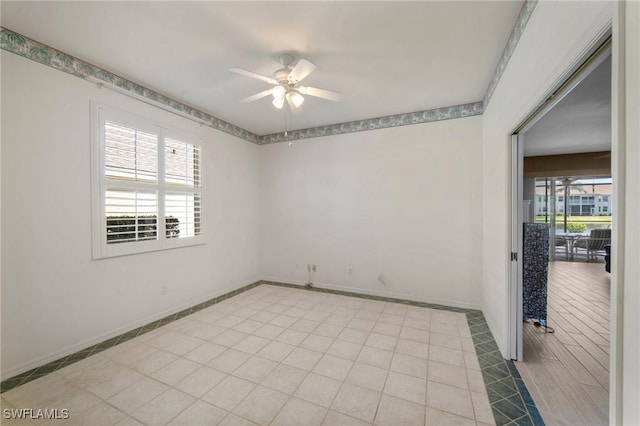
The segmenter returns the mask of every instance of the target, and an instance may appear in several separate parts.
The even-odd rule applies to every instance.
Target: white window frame
[[[110,107],[91,101],[91,189],[92,211],[92,257],[97,259],[128,255],[204,244],[205,225],[204,216],[206,210],[204,196],[204,172],[203,168],[204,148],[201,140],[196,136],[157,124],[153,121]],[[134,241],[107,245],[105,191],[110,182],[105,175],[105,160],[104,125],[105,120],[158,135],[158,171],[156,184],[144,184],[145,188],[155,187],[157,194],[157,239],[146,241]],[[165,137],[200,146],[200,186],[196,188],[184,188],[177,186],[167,185],[165,181]],[[191,193],[200,193],[200,214],[199,235],[179,238],[166,238],[165,197],[166,192]],[[124,182],[121,188],[143,188],[137,184]]]

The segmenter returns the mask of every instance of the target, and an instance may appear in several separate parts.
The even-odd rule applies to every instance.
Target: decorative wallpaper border
[[[491,98],[510,60],[513,53],[538,2],[538,0],[526,0],[517,19],[514,27],[511,33],[499,62],[494,73],[491,81],[484,96],[483,103],[485,107],[489,104]]]
[[[496,69],[482,101],[461,105],[393,115],[311,128],[292,131],[265,135],[259,137],[259,145],[312,138],[379,129],[432,122],[478,115],[482,115],[494,92],[529,20],[539,0],[525,0]]]
[[[285,132],[261,136],[259,144],[268,144],[319,137],[373,130],[402,126],[426,123],[465,117],[480,115],[484,112],[484,106],[483,102],[478,102],[461,105],[414,112],[348,122],[299,130],[289,131],[285,137]]]
[[[53,68],[95,83],[102,83],[117,88],[121,91],[151,102],[164,109],[195,120],[215,129],[254,143],[258,143],[259,136],[239,127],[210,115],[117,75],[72,56],[0,26],[0,48]]]
[[[538,0],[526,0],[519,15],[488,88],[482,101],[462,105],[405,113],[297,130],[266,135],[258,135],[173,99],[77,58],[0,26],[0,48],[53,68],[95,83],[103,83],[131,96],[151,103],[166,110],[194,120],[215,129],[259,145],[388,128],[482,115],[491,98],[516,47]]]

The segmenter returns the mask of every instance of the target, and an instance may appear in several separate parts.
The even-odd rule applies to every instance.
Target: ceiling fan
[[[293,68],[289,68],[295,58],[290,54],[283,54],[279,56],[279,60],[283,67],[274,73],[273,78],[254,73],[240,68],[231,68],[230,71],[239,74],[264,81],[275,86],[269,89],[246,98],[241,101],[248,103],[262,98],[271,95],[273,96],[272,104],[279,109],[283,109],[285,99],[291,110],[301,106],[304,101],[303,95],[308,95],[336,102],[341,100],[341,93],[313,87],[297,85],[307,76],[316,69],[315,65],[309,61],[304,59],[300,59]]]

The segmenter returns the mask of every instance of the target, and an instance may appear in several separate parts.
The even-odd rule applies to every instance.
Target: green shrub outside
[[[155,239],[157,234],[156,215],[138,216],[126,216],[109,216],[106,218],[107,226],[107,243],[117,243],[123,241],[142,240]],[[179,220],[172,216],[165,217],[165,230],[167,238],[175,238],[179,236]]]
[[[586,223],[578,222],[568,222],[567,225],[567,230],[568,232],[577,233],[581,233],[586,232],[588,228]]]

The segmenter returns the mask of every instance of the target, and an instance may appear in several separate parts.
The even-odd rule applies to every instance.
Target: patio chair
[[[566,260],[569,260],[569,245],[567,239],[561,236],[556,236],[555,239],[555,249],[556,253],[558,252],[558,248],[560,248],[564,247],[565,257]]]
[[[586,251],[586,261],[597,261],[598,254],[605,255],[605,246],[611,243],[611,229],[592,229],[590,232],[588,237],[583,237],[576,240],[573,246],[576,255],[581,250]]]

